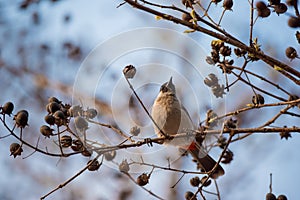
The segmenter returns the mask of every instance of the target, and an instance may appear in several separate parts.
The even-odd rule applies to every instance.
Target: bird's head
[[[170,77],[170,80],[162,85],[160,89],[160,92],[163,93],[169,92],[170,93],[176,94],[175,86],[172,82],[172,77]]]

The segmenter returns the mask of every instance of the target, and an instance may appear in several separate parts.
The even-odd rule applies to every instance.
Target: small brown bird
[[[172,76],[169,81],[165,83],[161,86],[160,91],[153,105],[151,115],[156,124],[154,125],[154,129],[159,138],[164,136],[161,131],[165,134],[172,136],[182,133],[187,133],[190,131],[195,130],[193,123],[187,111],[180,103],[176,96],[176,92],[174,84],[172,82]],[[189,137],[182,137],[180,138],[175,138],[169,141],[165,141],[165,143],[177,146],[186,150],[194,157],[203,171],[208,172],[212,170],[216,164],[216,161],[208,155],[205,151],[203,147],[195,141],[195,138]],[[225,173],[222,167],[219,164],[211,175],[214,180]]]

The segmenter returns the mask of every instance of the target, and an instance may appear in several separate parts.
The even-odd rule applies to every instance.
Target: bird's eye
[[[168,90],[168,88],[164,85],[162,85],[160,89],[160,91],[165,92],[169,91]]]

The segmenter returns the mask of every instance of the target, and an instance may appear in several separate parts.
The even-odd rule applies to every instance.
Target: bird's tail
[[[224,175],[225,172],[221,165],[216,165],[217,163],[213,158],[208,155],[200,145],[195,142],[191,142],[193,143],[188,147],[188,151],[193,157],[197,162],[199,166],[204,172],[208,172],[212,171],[212,172],[210,176],[211,178],[216,179],[220,176]]]

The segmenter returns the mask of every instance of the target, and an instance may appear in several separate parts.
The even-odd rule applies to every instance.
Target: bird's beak
[[[173,85],[172,80],[172,76],[171,76],[169,81],[168,82],[166,86],[169,87]]]

